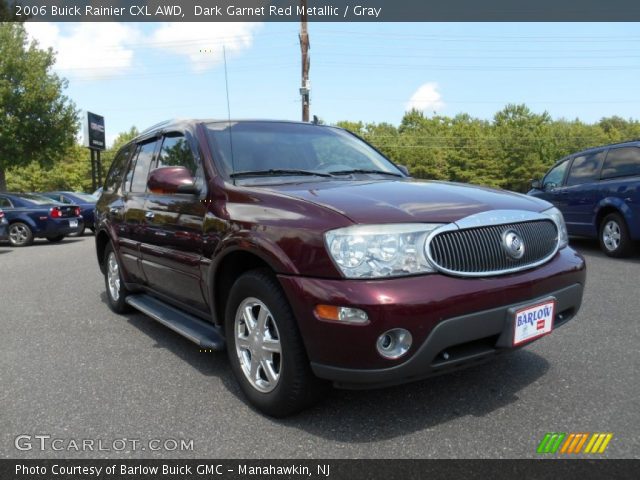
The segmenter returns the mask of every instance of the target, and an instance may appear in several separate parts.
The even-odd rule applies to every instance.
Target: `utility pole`
[[[308,123],[309,119],[310,89],[309,76],[310,60],[308,51],[310,47],[307,25],[307,0],[299,0],[302,8],[300,31],[299,38],[301,50],[301,60],[302,74],[300,91],[302,103],[302,121]]]

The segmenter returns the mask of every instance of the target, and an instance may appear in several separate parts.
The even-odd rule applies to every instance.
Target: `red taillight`
[[[50,214],[51,218],[61,218],[62,216],[62,212],[59,207],[55,207],[50,210]]]
[[[75,210],[75,216],[80,216],[81,214],[81,209],[78,207],[76,207]]]
[[[0,210],[0,219],[4,217],[4,212]]]

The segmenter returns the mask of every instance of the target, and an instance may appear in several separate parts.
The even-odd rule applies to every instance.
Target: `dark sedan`
[[[0,209],[0,241],[3,241],[8,240],[8,221],[7,221],[5,213]]]
[[[92,232],[95,231],[94,222],[94,214],[97,197],[87,193],[64,191],[55,191],[40,194],[58,202],[69,205],[78,205],[81,210],[81,214],[84,220],[85,228],[89,228]],[[83,232],[82,231],[77,234],[82,236]]]
[[[67,235],[84,230],[84,222],[80,212],[80,207],[76,205],[68,205],[57,202],[49,198],[34,194],[24,193],[0,193],[0,205],[9,223],[9,241],[14,246],[26,246],[32,244],[35,238],[46,238],[51,242],[59,242]]]

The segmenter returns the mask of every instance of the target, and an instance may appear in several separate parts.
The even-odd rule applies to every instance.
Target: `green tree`
[[[53,51],[40,49],[35,41],[29,42],[25,29],[21,23],[0,23],[0,191],[6,190],[6,170],[11,167],[31,164],[33,162],[45,167],[50,166],[57,160],[61,158],[74,143],[78,127],[78,113],[74,104],[62,93],[68,83],[50,70],[56,60]]]
[[[16,4],[15,0],[0,0],[0,22],[8,21],[12,21],[16,20],[15,11],[15,4]]]

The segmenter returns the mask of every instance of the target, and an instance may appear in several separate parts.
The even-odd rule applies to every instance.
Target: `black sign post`
[[[98,187],[102,185],[102,173],[100,152],[106,148],[105,124],[104,117],[91,112],[87,112],[84,127],[84,145],[90,149],[91,155],[92,186],[94,192]]]

